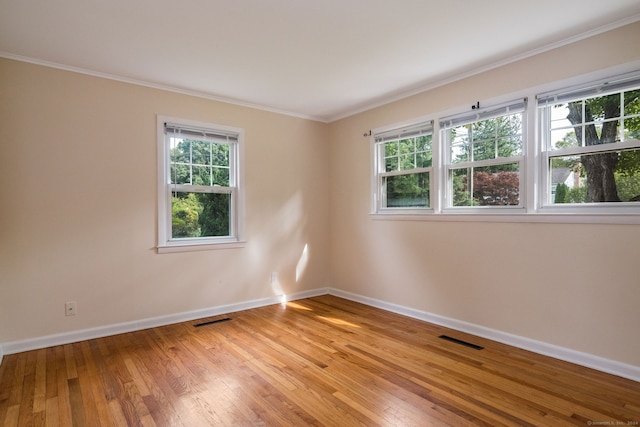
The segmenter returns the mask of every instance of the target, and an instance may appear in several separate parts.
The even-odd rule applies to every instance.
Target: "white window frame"
[[[603,96],[617,94],[631,88],[640,89],[640,71],[589,82],[571,87],[537,95],[537,104],[540,145],[540,174],[539,211],[548,213],[569,214],[640,214],[640,202],[613,202],[556,204],[551,202],[551,182],[550,162],[552,158],[611,152],[633,149],[640,149],[640,139],[625,139],[623,134],[619,135],[622,139],[618,142],[599,145],[572,147],[557,149],[551,149],[551,131],[549,110],[554,104],[585,100],[597,96]],[[624,107],[621,103],[621,118],[624,118]]]
[[[611,81],[622,75],[632,74],[640,78],[640,60],[630,63],[555,82],[521,90],[497,98],[478,101],[470,110],[477,110],[479,104],[493,106],[504,105],[516,99],[528,99],[523,119],[523,155],[520,180],[520,207],[499,207],[495,206],[477,207],[449,207],[447,165],[450,160],[447,147],[443,140],[441,123],[444,118],[470,115],[469,107],[461,107],[439,112],[410,121],[382,127],[368,131],[372,163],[371,178],[371,200],[370,217],[375,220],[419,220],[434,221],[509,222],[605,224],[640,224],[640,202],[621,203],[581,204],[558,206],[547,203],[549,191],[547,187],[549,158],[545,150],[540,112],[536,101],[541,94],[566,92],[573,88],[587,88],[597,82]],[[430,173],[430,209],[422,209],[411,212],[394,209],[381,209],[379,205],[379,167],[374,135],[379,132],[407,127],[427,121],[434,121],[432,146],[433,161]],[[616,152],[621,148],[637,148],[640,144],[634,140],[616,144]]]
[[[373,172],[372,179],[372,212],[383,214],[422,215],[434,212],[433,203],[434,180],[433,165],[429,167],[418,167],[406,170],[386,171],[385,156],[385,144],[410,138],[427,135],[432,135],[432,160],[435,155],[433,148],[435,135],[432,120],[412,122],[406,125],[376,129],[371,133],[372,167]],[[383,184],[384,178],[403,175],[425,173],[429,174],[429,207],[387,207],[385,189]]]
[[[157,144],[158,188],[157,192],[158,202],[158,216],[157,249],[158,253],[192,251],[201,250],[235,248],[244,246],[244,200],[242,170],[244,129],[219,124],[195,121],[166,116],[157,115]],[[229,187],[185,185],[171,184],[170,173],[170,149],[169,138],[164,129],[167,124],[175,127],[202,131],[214,134],[227,135],[234,135],[235,141],[230,142]],[[221,236],[172,239],[172,202],[171,193],[176,190],[180,191],[231,194],[230,213],[230,236]]]
[[[443,192],[443,213],[510,213],[525,212],[527,191],[526,187],[527,167],[526,161],[527,145],[527,99],[517,101],[513,101],[480,109],[471,114],[467,113],[448,117],[441,120],[440,125],[440,144],[442,148],[444,162],[442,166],[443,182],[446,186]],[[469,124],[513,114],[522,113],[522,125],[521,134],[522,142],[522,155],[507,157],[499,157],[483,160],[470,160],[465,162],[453,163],[451,156],[451,142],[448,137],[448,129],[458,126]],[[453,180],[449,178],[454,170],[511,164],[518,163],[519,187],[519,205],[507,206],[453,206]]]

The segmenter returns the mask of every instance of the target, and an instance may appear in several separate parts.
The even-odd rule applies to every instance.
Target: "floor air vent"
[[[194,327],[200,327],[213,324],[228,321],[232,319],[228,317],[224,318],[222,318],[204,322],[200,323],[194,325]]]
[[[472,348],[478,350],[482,350],[484,347],[474,344],[458,339],[445,335],[440,335],[439,338],[452,342]]]

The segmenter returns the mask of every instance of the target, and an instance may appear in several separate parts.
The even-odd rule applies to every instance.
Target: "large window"
[[[414,209],[430,209],[430,177],[432,165],[432,144],[433,128],[431,122],[409,127],[378,133],[374,136],[375,144],[376,195],[376,209],[383,210],[399,210],[405,212]]]
[[[414,124],[372,130],[373,173],[372,178],[372,213],[391,218],[397,215],[464,220],[475,218],[490,221],[558,221],[640,223],[640,71],[599,80],[573,79],[571,85],[559,83],[554,91],[530,89],[490,102],[476,103],[472,106],[422,119]]]
[[[563,92],[541,95],[538,101],[546,182],[544,186],[543,205],[576,209],[578,204],[587,207],[610,206],[614,203],[619,207],[640,202],[640,81],[637,76],[620,78]]]
[[[159,216],[158,247],[163,248],[196,246],[238,242],[241,230],[241,203],[239,165],[240,157],[241,130],[225,126],[177,120],[159,117]]]
[[[445,207],[522,207],[521,190],[521,178],[524,167],[523,138],[523,114],[526,103],[521,102],[490,109],[476,114],[442,120],[441,124],[442,140],[446,152],[445,169],[447,187]]]

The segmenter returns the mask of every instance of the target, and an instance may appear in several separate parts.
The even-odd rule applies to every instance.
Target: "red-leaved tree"
[[[517,172],[505,171],[495,173],[481,172],[474,172],[473,177],[473,197],[476,205],[483,206],[511,206],[519,204],[519,176]],[[468,184],[466,179],[463,180],[466,188]]]

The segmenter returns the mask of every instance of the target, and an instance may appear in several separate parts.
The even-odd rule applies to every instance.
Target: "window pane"
[[[230,187],[229,171],[229,168],[219,167],[215,167],[213,170],[213,180],[212,184],[215,185]]]
[[[197,166],[193,165],[192,168],[192,184],[196,185],[211,186],[211,167],[207,166]]]
[[[170,150],[171,162],[182,163],[186,164],[190,163],[190,143],[188,140],[184,140],[180,138],[170,138]]]
[[[624,115],[628,117],[631,116],[640,114],[640,88],[633,91],[629,91],[624,93]]]
[[[486,160],[495,158],[496,152],[495,140],[491,139],[492,140],[474,140],[473,147],[473,160],[475,161]]]
[[[416,151],[419,152],[431,152],[432,150],[432,135],[425,135],[417,138],[416,139]]]
[[[412,154],[404,155],[399,157],[399,161],[400,165],[399,170],[408,170],[413,169],[416,167],[415,162],[415,157],[414,153],[410,153]]]
[[[432,135],[426,135],[416,138],[416,167],[421,168],[432,167]]]
[[[522,134],[522,113],[503,116],[495,119],[496,123],[496,137],[500,138],[501,137],[516,136]]]
[[[405,207],[409,208],[414,207],[418,207],[422,208],[429,207],[429,175],[427,172],[411,174],[391,176],[383,178],[383,187],[386,198],[386,207]]]
[[[173,192],[172,197],[172,238],[186,238],[203,237],[226,236],[230,236],[230,210],[231,194]]]
[[[420,152],[416,154],[416,167],[418,168],[422,168],[431,167],[432,165],[432,153],[430,152]]]
[[[602,121],[606,119],[619,117],[621,113],[620,106],[621,97],[619,92],[615,94],[591,98],[585,100],[585,117],[584,122],[595,122]]]
[[[503,137],[498,138],[497,143],[497,148],[498,150],[497,157],[504,157],[519,156],[523,154],[522,145],[522,138],[521,134],[516,135]]]
[[[567,118],[570,112],[568,104],[564,103],[560,104],[557,104],[551,107],[550,106],[551,120],[551,129],[565,128],[571,126],[571,122]]]
[[[519,206],[519,167],[518,163],[473,168],[454,169],[449,173],[452,185],[453,206]]]
[[[406,139],[398,141],[398,150],[399,150],[398,154],[406,154],[415,152],[415,145],[414,138],[408,138],[410,139]]]
[[[385,171],[387,172],[399,170],[398,157],[390,157],[385,159]]]
[[[551,132],[550,149],[553,150],[561,149],[571,147],[576,147],[581,145],[577,138],[574,128],[560,128],[562,129],[552,130]]]
[[[392,141],[394,142],[389,142],[384,144],[385,150],[385,157],[390,157],[399,155],[398,150],[398,141]]]
[[[212,144],[212,148],[213,158],[212,163],[213,165],[230,167],[230,146],[226,144]]]
[[[191,177],[188,165],[182,164],[171,164],[170,171],[171,176],[170,177],[170,184],[191,184]]]
[[[640,117],[635,117],[633,118],[625,119],[624,124],[625,132],[624,137],[625,135],[625,139],[640,139]]]
[[[196,165],[211,165],[211,143],[205,141],[193,140],[191,141],[192,149],[192,163]]]
[[[620,152],[590,154],[579,156],[568,156],[552,158],[550,162],[551,186],[551,203],[587,203],[640,201],[640,150],[629,150]]]
[[[451,142],[451,162],[454,163],[465,162],[470,160],[469,127],[470,126],[459,126],[448,131],[449,135],[449,139]]]

